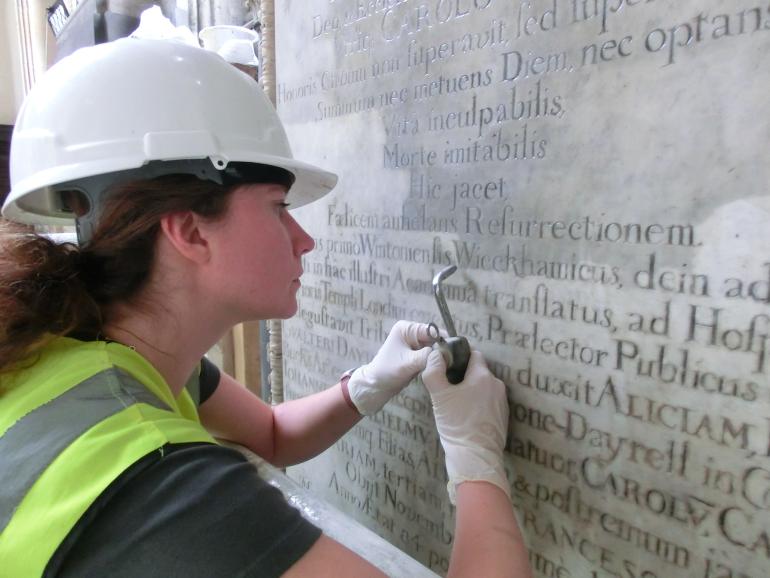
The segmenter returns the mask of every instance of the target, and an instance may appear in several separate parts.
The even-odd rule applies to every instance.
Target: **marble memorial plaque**
[[[276,3],[278,106],[296,156],[340,173],[337,191],[295,214],[316,240],[316,249],[305,257],[299,311],[284,327],[286,398],[297,398],[334,384],[344,370],[369,361],[397,319],[441,322],[431,291],[432,275],[451,263],[460,267],[445,287],[458,330],[485,354],[494,373],[507,383],[511,414],[505,461],[518,518],[529,543],[535,576],[553,578],[761,578],[770,575],[770,165],[770,3],[766,0],[338,0]],[[416,381],[376,415],[363,421],[322,456],[288,471],[290,475],[439,573],[447,571],[455,515],[447,499],[442,455],[425,389]]]

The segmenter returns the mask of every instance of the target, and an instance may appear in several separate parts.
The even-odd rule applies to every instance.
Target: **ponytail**
[[[0,371],[5,370],[26,356],[49,335],[65,335],[77,329],[96,330],[101,326],[101,312],[79,275],[80,253],[75,245],[68,243],[59,245],[50,239],[31,233],[25,228],[6,221],[0,221]]]

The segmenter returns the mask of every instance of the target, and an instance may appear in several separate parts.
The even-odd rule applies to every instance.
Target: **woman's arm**
[[[457,505],[455,540],[447,578],[479,576],[515,578],[527,578],[531,576],[526,548],[514,514],[509,495],[510,488],[502,461],[508,423],[509,412],[505,385],[492,375],[480,353],[473,350],[464,380],[456,385],[450,385],[446,378],[446,367],[440,352],[432,352],[421,377],[431,395],[435,420],[445,453],[450,501]]]
[[[531,576],[528,560],[528,554],[509,499],[505,492],[496,486],[485,482],[465,482],[458,485],[456,490],[457,502],[457,512],[454,543],[447,578],[482,576],[487,577],[527,578]]]
[[[267,461],[279,467],[300,463],[317,455],[329,447],[361,419],[361,415],[346,403],[339,383],[319,393],[271,407],[222,371],[219,384],[215,391],[198,409],[203,425],[216,436],[243,445]]]
[[[455,480],[450,498],[457,504],[457,519],[454,543],[448,577],[453,578],[474,578],[478,576],[508,578],[527,578],[531,576],[525,546],[514,516],[501,463],[504,429],[507,423],[507,406],[503,385],[490,374],[479,353],[473,353],[464,384],[452,387],[444,380],[445,367],[440,355],[433,354],[422,377],[434,399],[434,410],[447,457],[450,477]],[[339,384],[312,396],[271,408],[228,376],[221,391],[213,395],[201,407],[203,421],[223,423],[234,433],[222,436],[247,446],[270,461],[306,456],[311,450],[317,453],[330,445],[361,417],[347,405]],[[323,576],[366,578],[380,578],[385,575],[368,562],[329,537],[323,536],[305,555],[285,573],[284,577]],[[481,442],[490,435],[488,442],[478,446],[471,439]],[[281,443],[288,443],[289,450],[280,450]],[[458,448],[452,446],[463,439]]]
[[[425,324],[403,321],[398,321],[391,330],[385,342],[371,362],[357,369],[348,382],[350,400],[357,410],[348,404],[339,383],[320,393],[271,407],[223,372],[217,389],[199,408],[201,421],[214,435],[245,446],[269,462],[279,467],[299,463],[317,455],[329,447],[365,415],[376,413],[394,395],[401,391],[425,366],[432,342]]]

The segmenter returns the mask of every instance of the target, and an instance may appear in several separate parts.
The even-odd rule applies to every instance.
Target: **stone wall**
[[[299,314],[284,326],[286,398],[304,396],[336,382],[341,372],[370,360],[396,319],[442,322],[430,291],[432,275],[450,263],[460,267],[445,286],[458,330],[485,354],[494,372],[508,385],[511,414],[506,462],[514,501],[537,576],[592,578],[765,577],[770,567],[770,219],[768,144],[770,140],[770,2],[701,0],[339,0],[277,3],[277,104],[297,157],[339,172],[341,184],[323,201],[297,211],[298,220],[316,237],[316,249],[305,258]],[[446,495],[442,455],[425,389],[415,382],[376,416],[366,419],[324,455],[289,472],[294,479],[346,511],[436,571],[446,571],[455,516]]]

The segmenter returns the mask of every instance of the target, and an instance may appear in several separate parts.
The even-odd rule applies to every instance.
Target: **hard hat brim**
[[[14,187],[2,209],[3,217],[13,221],[30,224],[45,224],[65,226],[72,225],[75,219],[73,214],[62,212],[56,194],[57,189],[49,185],[50,181],[49,176],[43,171],[19,183]],[[295,180],[288,193],[287,200],[292,209],[300,207],[320,199],[334,188],[338,180],[337,175],[304,162],[283,157],[263,154],[241,156],[229,162],[249,163],[272,166],[284,169],[294,175]],[[66,181],[74,181],[83,176],[105,175],[114,171],[109,167],[104,167],[84,166],[74,166],[68,171],[63,167],[56,167],[58,179],[68,172]],[[131,165],[135,168],[141,168],[146,162],[130,163],[123,160],[110,159],[109,165],[117,164],[122,170]]]

